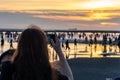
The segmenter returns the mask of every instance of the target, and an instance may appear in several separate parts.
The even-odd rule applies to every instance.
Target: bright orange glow
[[[0,10],[29,10],[33,9],[31,10],[42,9],[49,9],[64,10],[76,10],[80,9],[78,10],[91,9],[104,9],[102,8],[109,9],[114,9],[112,8],[120,10],[118,9],[120,9],[120,5],[119,0],[0,0]]]
[[[116,7],[114,6],[118,5],[118,3],[108,0],[100,0],[102,1],[89,2],[82,5],[83,8],[90,8],[88,9],[93,8],[98,8],[111,7]]]

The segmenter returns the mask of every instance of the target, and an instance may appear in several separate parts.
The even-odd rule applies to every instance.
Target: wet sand
[[[120,76],[120,58],[75,58],[77,59],[72,59],[68,60],[68,61],[70,65],[74,76],[74,80],[106,80],[106,78],[114,78],[118,76]]]

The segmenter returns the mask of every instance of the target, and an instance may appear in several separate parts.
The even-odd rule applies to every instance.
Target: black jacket
[[[2,63],[2,68],[0,78],[0,80],[13,80],[13,77],[12,79],[13,75],[13,74],[15,70],[13,69],[13,65],[9,62],[11,61],[7,61]],[[61,72],[56,71],[58,76],[58,80],[68,80],[68,78],[60,73]]]

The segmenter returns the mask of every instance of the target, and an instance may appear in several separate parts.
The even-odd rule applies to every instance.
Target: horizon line
[[[120,33],[120,30],[75,30],[69,29],[65,30],[59,29],[52,30],[48,29],[50,30],[45,29],[41,29],[44,30],[46,32],[94,32],[92,33],[96,32],[109,33]],[[6,31],[15,32],[22,32],[24,30],[26,29],[12,29],[8,28],[8,29],[3,28],[1,29],[0,27],[0,32],[8,32]]]

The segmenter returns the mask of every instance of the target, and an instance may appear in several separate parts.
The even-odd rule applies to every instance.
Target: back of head
[[[52,80],[52,71],[49,60],[47,45],[47,40],[45,34],[40,28],[35,26],[36,25],[32,25],[32,27],[27,29],[23,31],[20,37],[17,48],[16,52],[14,54],[13,58],[13,62],[15,69],[16,74],[15,75],[15,80],[34,80],[32,79],[37,80]]]

